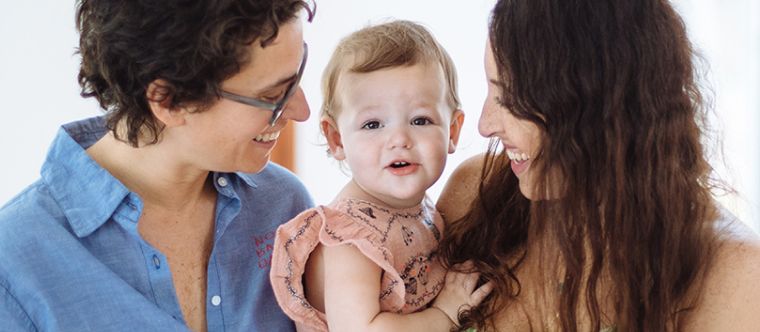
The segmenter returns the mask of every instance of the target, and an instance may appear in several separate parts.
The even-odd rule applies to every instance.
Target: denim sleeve
[[[37,329],[32,322],[27,314],[15,298],[6,288],[1,282],[0,285],[0,331],[37,331]]]

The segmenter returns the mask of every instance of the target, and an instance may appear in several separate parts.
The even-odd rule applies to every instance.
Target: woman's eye
[[[285,92],[276,92],[278,93],[274,93],[267,95],[261,96],[260,99],[267,102],[272,103],[276,103],[280,101],[284,93]]]
[[[365,123],[364,123],[361,128],[364,129],[377,129],[381,127],[379,121],[369,121]]]
[[[431,119],[424,117],[420,117],[412,120],[412,125],[419,126],[421,126],[431,124],[433,123]]]
[[[513,106],[510,99],[501,97],[502,96],[498,96],[494,98],[497,104],[502,107],[506,108],[510,108]]]

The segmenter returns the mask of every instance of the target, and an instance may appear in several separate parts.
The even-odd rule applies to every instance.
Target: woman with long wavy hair
[[[462,329],[521,331],[525,330],[612,331],[750,330],[760,328],[760,283],[760,246],[757,236],[716,203],[712,193],[722,185],[714,179],[703,146],[706,114],[696,82],[692,49],[682,20],[666,0],[610,1],[572,0],[499,0],[493,10],[485,58],[488,92],[479,123],[480,134],[493,140],[489,153],[470,159],[455,170],[437,204],[449,224],[450,236],[441,245],[442,255],[449,266],[472,259],[484,278],[495,282],[497,288],[481,306],[460,310]]]

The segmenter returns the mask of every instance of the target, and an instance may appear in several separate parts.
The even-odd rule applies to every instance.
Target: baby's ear
[[[181,112],[176,108],[172,108],[173,87],[170,83],[162,79],[157,79],[148,84],[146,91],[146,99],[153,116],[165,126],[169,128],[179,126],[185,123],[185,112]]]
[[[457,109],[453,112],[450,124],[449,133],[449,139],[448,154],[455,153],[458,142],[465,115],[462,110]]]
[[[335,159],[340,161],[345,159],[345,155],[340,132],[337,130],[337,125],[333,119],[329,117],[323,117],[320,122],[321,129],[324,136],[326,137],[330,153]]]

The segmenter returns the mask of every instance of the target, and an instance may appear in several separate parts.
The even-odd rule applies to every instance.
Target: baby
[[[353,176],[331,204],[308,210],[278,228],[272,262],[271,281],[279,306],[294,320],[299,331],[448,330],[458,323],[459,308],[478,305],[492,288],[491,283],[476,288],[478,273],[447,272],[437,259],[436,248],[445,231],[442,218],[424,192],[439,179],[445,165],[447,154],[455,151],[464,116],[458,98],[454,65],[448,55],[425,28],[409,21],[395,21],[355,31],[339,43],[323,75],[323,101],[320,125],[332,157],[347,164]]]

